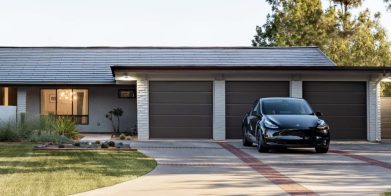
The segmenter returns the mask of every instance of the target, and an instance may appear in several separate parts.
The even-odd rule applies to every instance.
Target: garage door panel
[[[226,137],[229,139],[238,139],[242,137],[241,128],[241,123],[244,116],[251,108],[253,104],[257,99],[265,97],[285,97],[289,96],[289,82],[279,81],[227,81],[226,84]]]
[[[330,126],[332,135],[331,134],[332,139],[366,139],[367,121],[366,90],[366,82],[314,82],[305,81],[303,84],[303,96],[310,104],[315,111],[319,111],[325,114],[321,118],[327,121]]]
[[[212,105],[208,104],[190,104],[192,105],[186,104],[150,104],[151,109],[150,110],[150,114],[153,115],[204,115],[209,115],[212,110]]]
[[[197,104],[203,104],[210,103],[210,98],[212,97],[212,93],[208,92],[197,92],[199,93],[191,92],[178,92],[174,93],[170,92],[169,93],[165,92],[153,92],[151,93],[150,94],[150,103],[170,103]]]
[[[353,92],[349,93],[343,92],[304,92],[305,95],[306,93],[306,99],[312,100],[313,105],[314,104],[325,104],[330,103],[331,100],[333,104],[365,104],[366,102],[366,93],[364,92]]]
[[[239,127],[241,128],[243,117],[244,116],[230,116],[225,119],[227,119],[226,124],[227,127]]]
[[[366,91],[366,87],[365,82],[337,82],[339,81],[332,82],[334,81],[326,82],[320,81],[318,82],[313,81],[309,82],[304,82],[303,85],[303,90],[307,92],[364,92]]]
[[[341,140],[349,138],[347,139],[351,140],[363,140],[361,139],[366,138],[366,133],[363,133],[361,128],[357,128],[359,129],[341,129],[337,131],[331,130],[331,138],[336,139],[341,139]],[[351,134],[354,133],[356,134]]]
[[[152,138],[160,138],[162,137],[160,133],[164,133],[164,138],[181,139],[186,139],[190,138],[199,139],[209,139],[213,137],[212,132],[212,128],[210,127],[202,127],[203,130],[206,130],[204,131],[200,131],[201,127],[187,127],[183,128],[179,127],[171,127],[173,128],[167,127],[151,127],[150,129],[152,130],[150,136]]]
[[[243,116],[251,109],[252,105],[253,104],[234,104],[230,105],[227,105],[226,108],[226,113],[230,115],[228,116]]]
[[[362,114],[366,113],[366,105],[362,104],[311,104],[311,106],[313,109],[313,110],[321,112],[325,115],[328,116],[332,115],[345,116],[353,116],[357,114]]]
[[[212,122],[208,120],[213,117],[212,116],[208,116],[184,115],[150,115],[150,119],[151,127],[205,127],[212,126]]]
[[[268,92],[266,91],[262,92],[258,92],[254,91],[256,92],[227,92],[226,97],[227,95],[227,104],[231,104],[231,103],[235,104],[246,103],[253,103],[255,100],[260,98],[261,97],[281,97],[288,96],[285,94],[287,93],[282,91],[278,92]]]
[[[354,116],[347,116],[349,117],[343,116],[323,116],[320,118],[326,120],[329,125],[331,129],[339,129],[344,128],[342,129],[358,128],[362,128],[367,126],[366,121],[366,116],[358,116],[360,117]]]
[[[157,82],[151,81],[150,84],[153,84],[149,87],[151,92],[213,92],[213,87],[211,86],[211,82],[201,82],[185,81],[181,81],[175,82],[169,81],[165,82],[161,81]]]
[[[212,138],[213,112],[213,101],[212,82],[208,82],[168,81],[161,82],[157,81],[152,81],[149,83],[150,87],[149,97],[150,103],[149,111],[150,113],[150,138]]]
[[[384,129],[382,128],[389,129],[391,128],[391,122],[385,122],[384,124],[383,122],[381,128]],[[384,119],[382,118],[382,120],[386,120]],[[387,120],[389,120],[388,118]]]
[[[271,82],[265,81],[258,81],[260,82],[252,81],[231,81],[226,83],[226,88],[227,92],[253,92],[254,90],[259,91],[273,92],[274,91],[278,92],[283,91],[288,91],[289,93],[289,84],[287,87],[287,82],[281,81],[282,82],[274,81],[269,81]]]
[[[235,127],[227,127],[226,130],[226,138],[229,139],[238,139],[242,138],[242,132],[240,128],[241,128],[241,126],[237,126]]]
[[[383,139],[391,139],[391,97],[381,97],[381,137]]]

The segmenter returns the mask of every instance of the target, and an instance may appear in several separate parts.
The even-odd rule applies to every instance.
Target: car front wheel
[[[257,139],[257,148],[258,152],[263,152],[261,153],[267,152],[270,150],[266,147],[264,145],[262,137],[259,132],[258,130]]]
[[[315,147],[316,152],[319,153],[327,153],[329,149],[329,146],[317,146],[319,147]]]
[[[242,133],[242,142],[243,146],[249,147],[247,146],[252,146],[253,143],[252,142],[248,140],[246,132],[246,130],[245,126],[243,126],[242,131],[243,135]]]

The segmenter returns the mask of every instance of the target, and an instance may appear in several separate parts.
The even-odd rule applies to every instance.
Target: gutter
[[[383,73],[383,75],[391,74],[391,67],[373,67],[367,66],[363,67],[353,66],[283,66],[279,65],[267,66],[246,65],[244,66],[222,65],[208,65],[204,66],[200,65],[168,65],[170,66],[164,65],[135,65],[137,66],[129,65],[130,66],[124,65],[115,65],[110,67],[112,72],[113,77],[115,77],[115,72],[120,70],[125,71],[144,71],[159,70],[163,71],[186,70],[237,70],[235,71],[242,70],[261,70],[268,71],[272,70],[293,71],[301,71],[299,70],[308,71],[343,71],[366,72],[370,72]]]

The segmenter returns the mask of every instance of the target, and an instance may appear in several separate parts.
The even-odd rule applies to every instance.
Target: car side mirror
[[[253,112],[252,110],[251,115],[254,116],[260,117],[261,116],[258,112],[254,111]]]
[[[315,115],[318,116],[323,116],[323,113],[321,112],[315,112]]]

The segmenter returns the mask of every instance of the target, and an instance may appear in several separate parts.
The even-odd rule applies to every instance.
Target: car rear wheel
[[[242,142],[243,146],[252,146],[253,144],[252,142],[248,140],[246,132],[246,130],[245,126],[243,126],[242,131],[243,135],[242,136]]]
[[[329,146],[318,146],[320,147],[315,147],[316,152],[319,153],[327,153],[329,149]]]
[[[261,135],[258,130],[257,137],[257,148],[258,152],[264,153],[269,151],[269,149],[268,148],[264,146],[263,140]]]

